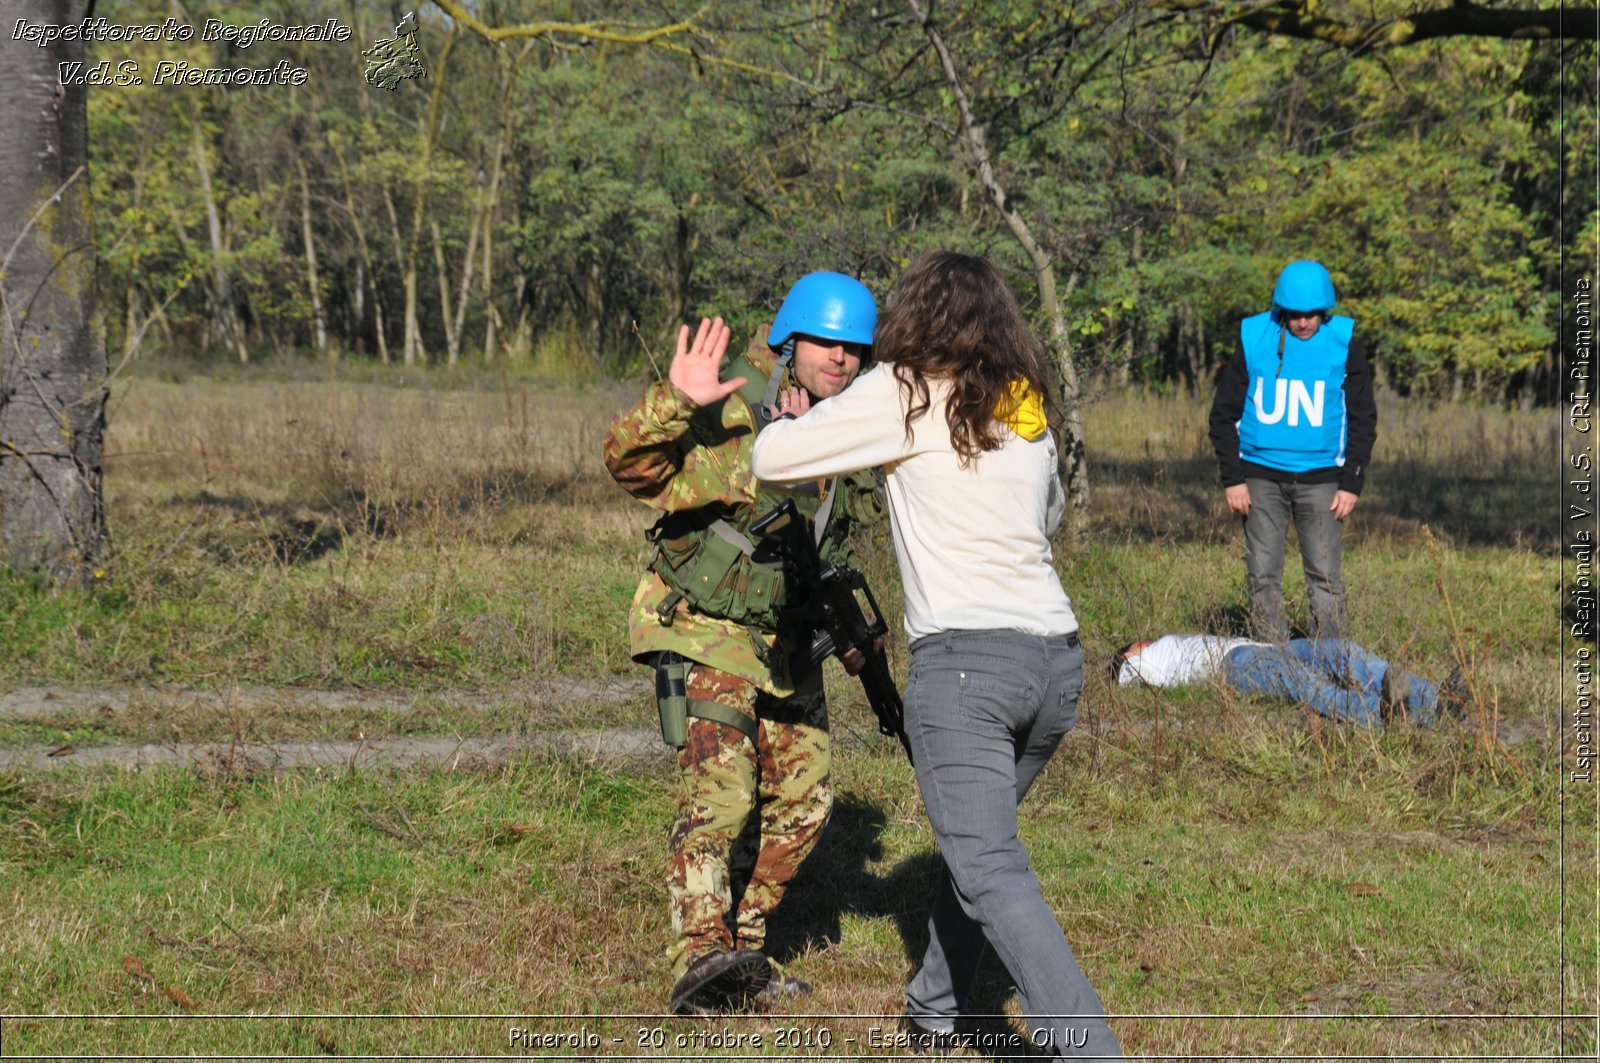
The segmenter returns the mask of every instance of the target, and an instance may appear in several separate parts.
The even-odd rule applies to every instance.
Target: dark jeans
[[[1340,639],[1345,629],[1345,590],[1340,577],[1343,523],[1334,519],[1329,508],[1339,487],[1337,483],[1299,484],[1247,478],[1252,509],[1244,518],[1248,585],[1252,629],[1256,638],[1271,642],[1288,642],[1290,633],[1283,602],[1282,584],[1287,536],[1291,520],[1296,530],[1310,603],[1310,635],[1317,639]]]
[[[1224,660],[1224,678],[1229,685],[1244,693],[1286,698],[1302,703],[1327,718],[1366,725],[1378,725],[1382,722],[1379,695],[1384,676],[1392,666],[1375,654],[1347,640],[1314,640],[1295,639],[1282,646],[1239,646],[1228,653]],[[1394,693],[1403,696],[1408,717],[1417,724],[1433,724],[1437,712],[1437,691],[1431,682],[1408,673],[1405,688]]]
[[[950,631],[915,641],[905,701],[907,732],[915,758],[919,786],[944,863],[929,925],[930,942],[920,970],[907,989],[907,1011],[927,1028],[948,1031],[965,1008],[985,941],[993,946],[1015,983],[1034,1043],[1065,1058],[1122,1060],[1121,1048],[1106,1023],[1102,1004],[1080,969],[1033,872],[1018,834],[1017,806],[1076,719],[1078,698],[1083,685],[1082,652],[1075,635],[1046,637],[1010,631]]]

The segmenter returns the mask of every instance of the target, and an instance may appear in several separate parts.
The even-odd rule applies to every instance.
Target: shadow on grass
[[[1488,470],[1440,469],[1415,461],[1377,462],[1369,478],[1357,515],[1367,534],[1378,533],[1409,541],[1426,525],[1455,544],[1547,550],[1558,545],[1557,521],[1560,511],[1560,485],[1557,478],[1528,467]],[[1097,523],[1134,541],[1214,542],[1236,534],[1235,519],[1224,515],[1215,462],[1208,458],[1123,460],[1104,458],[1095,463]]]
[[[269,558],[281,564],[307,564],[339,548],[353,531],[360,530],[380,539],[394,533],[390,521],[355,491],[322,507],[314,509],[286,502],[268,502],[238,493],[220,494],[204,490],[172,497],[167,506],[199,510],[201,515],[230,514],[231,518],[224,527],[207,529],[196,540],[219,563],[256,563]]]
[[[881,837],[888,821],[884,808],[855,794],[840,795],[825,835],[797,877],[769,926],[767,951],[782,964],[805,950],[835,946],[841,942],[841,917],[845,914],[892,918],[904,949],[906,982],[919,967],[929,939],[927,924],[943,862],[931,847],[898,862],[885,874],[877,874],[870,868],[884,857]],[[971,994],[971,1016],[959,1028],[964,1032],[990,1035],[983,1043],[1004,1045],[1014,1030],[1000,1014],[1014,991],[1013,981],[991,949],[986,948]],[[884,986],[886,993],[901,987]]]
[[[576,500],[583,478],[576,475],[553,475],[501,467],[463,475],[422,497],[383,500],[356,486],[303,491],[301,499],[265,500],[238,492],[220,493],[204,490],[176,495],[166,503],[169,508],[197,510],[200,517],[227,515],[221,527],[208,528],[196,540],[219,564],[258,563],[269,559],[285,565],[308,564],[342,547],[351,536],[364,535],[374,539],[388,539],[414,529],[434,525],[441,516],[456,517],[489,511],[544,506],[563,506]]]

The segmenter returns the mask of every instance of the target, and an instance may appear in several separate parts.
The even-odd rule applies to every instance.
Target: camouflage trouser
[[[700,957],[734,948],[760,950],[765,942],[767,919],[825,827],[832,805],[826,706],[820,695],[777,700],[734,676],[697,664],[691,669],[686,686],[690,700],[715,701],[758,718],[757,743],[729,726],[690,716],[686,743],[679,756],[679,810],[672,829],[667,875],[674,940],[669,952],[675,978]],[[736,880],[749,877],[734,911]]]

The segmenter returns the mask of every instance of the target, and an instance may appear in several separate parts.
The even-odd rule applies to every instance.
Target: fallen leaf
[[[165,987],[164,992],[167,998],[185,1010],[192,1011],[198,1010],[198,1004],[179,988],[174,986]]]
[[[75,751],[75,747],[69,744],[58,747],[47,754],[48,757],[59,757],[72,755]]]
[[[142,980],[154,983],[156,979],[145,967],[141,959],[131,954],[123,957],[123,969],[128,973]]]

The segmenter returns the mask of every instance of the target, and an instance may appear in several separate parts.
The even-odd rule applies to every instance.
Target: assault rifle
[[[792,675],[806,675],[830,654],[843,660],[849,650],[857,651],[865,663],[858,673],[882,734],[898,738],[910,760],[912,753],[904,728],[904,707],[888,668],[882,640],[888,632],[880,610],[863,576],[853,568],[824,561],[793,501],[788,499],[752,525],[752,532],[765,541],[785,559],[804,598],[782,612],[800,620],[803,630],[810,632],[810,643],[796,651],[789,662]],[[855,593],[859,590],[870,608],[870,620]]]

